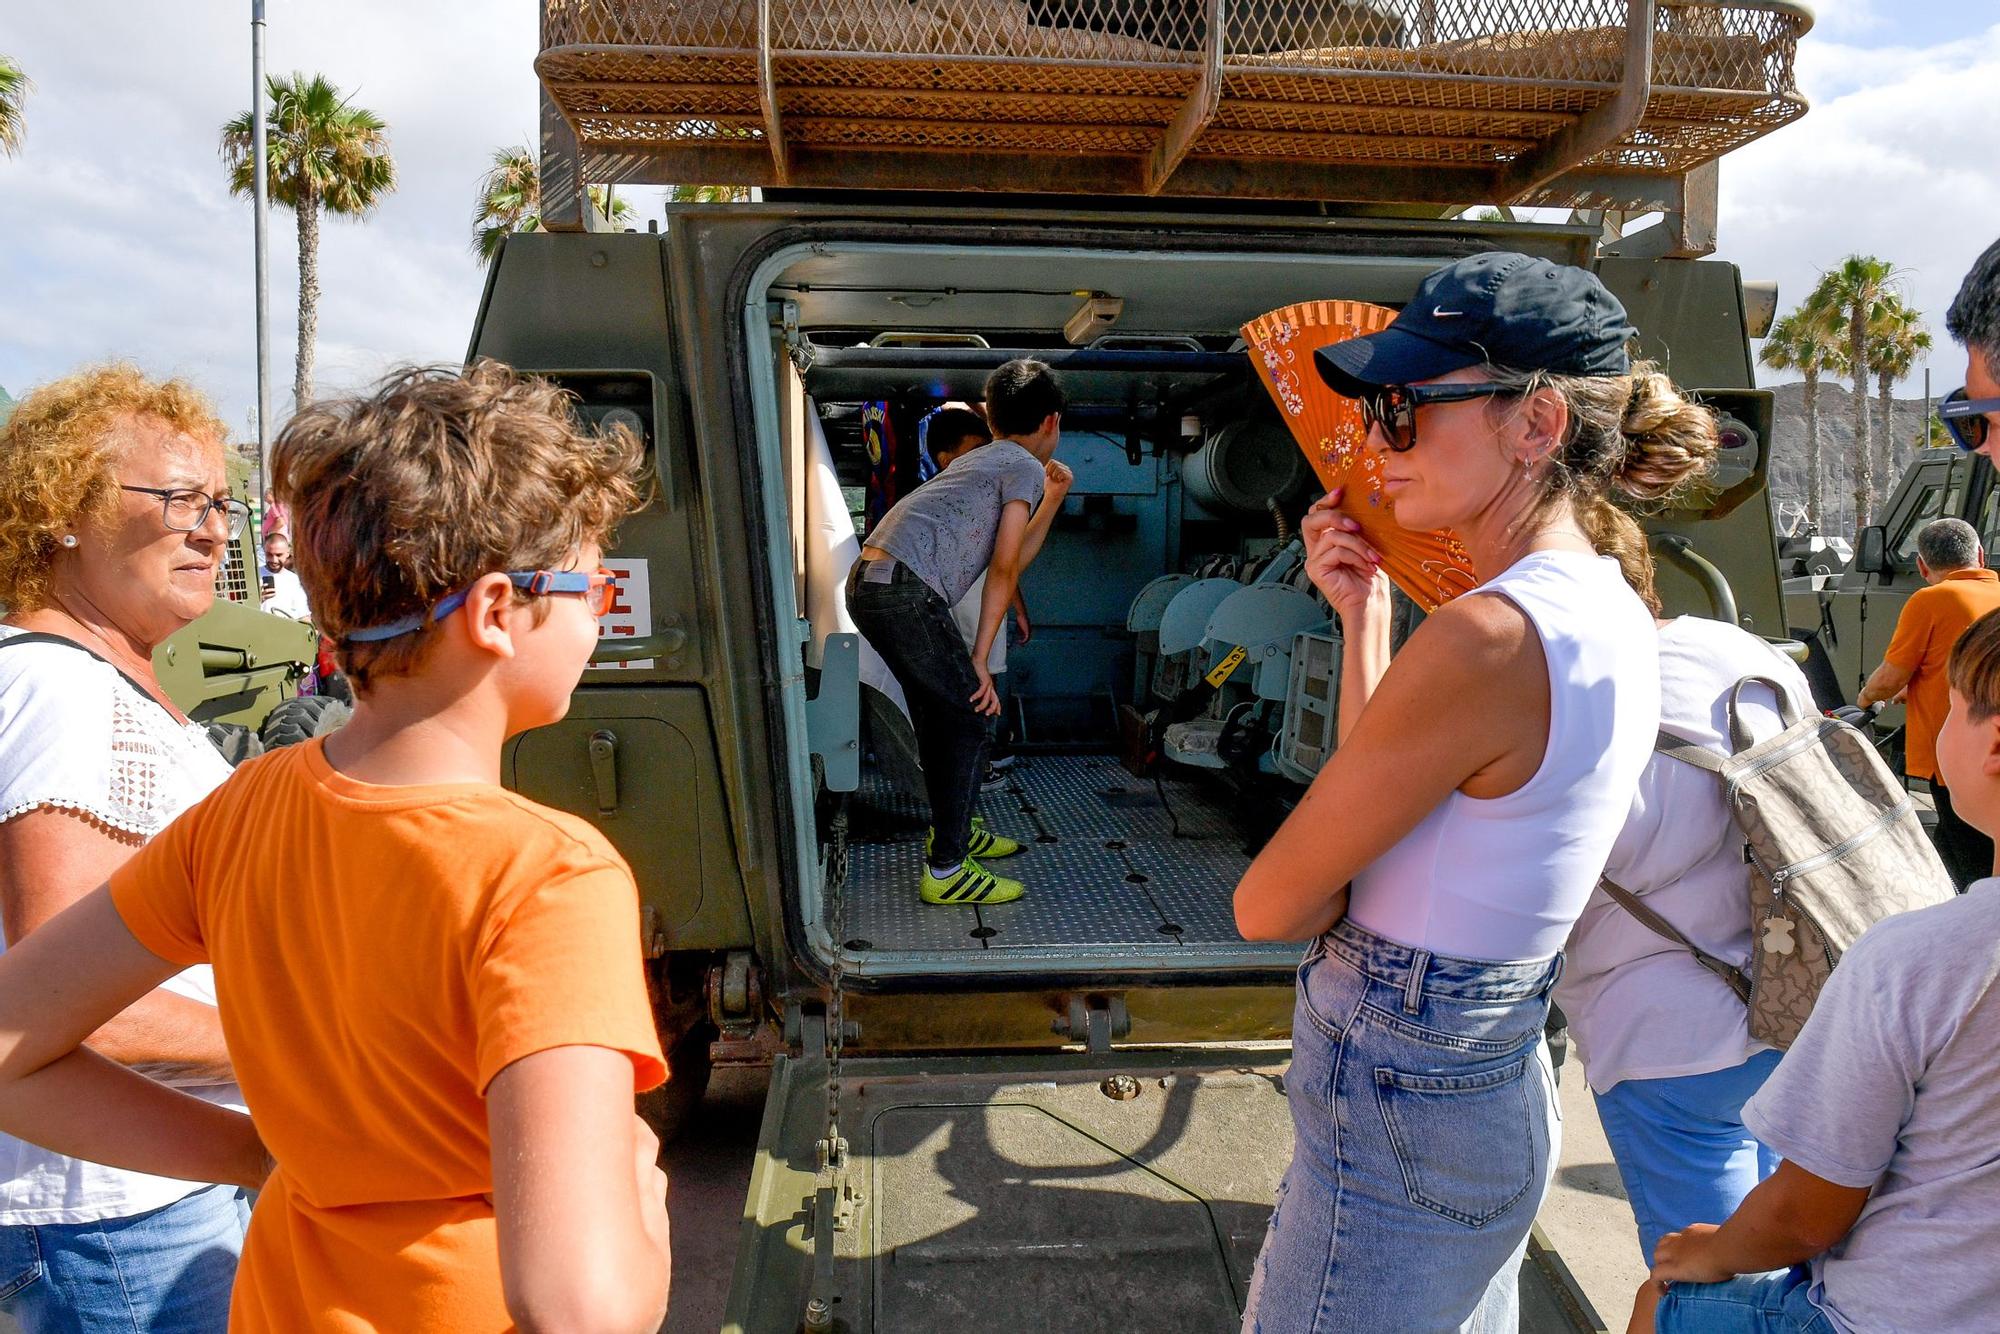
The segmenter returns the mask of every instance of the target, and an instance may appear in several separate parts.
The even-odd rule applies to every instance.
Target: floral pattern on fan
[[[1385,328],[1396,312],[1361,301],[1323,300],[1298,303],[1273,311],[1241,326],[1254,366],[1324,488],[1344,487],[1340,509],[1360,522],[1364,537],[1383,555],[1383,568],[1391,580],[1427,612],[1476,586],[1478,581],[1463,543],[1451,531],[1412,531],[1399,526],[1383,490],[1380,455],[1368,446],[1358,402],[1335,393],[1319,376],[1312,357],[1318,349]]]

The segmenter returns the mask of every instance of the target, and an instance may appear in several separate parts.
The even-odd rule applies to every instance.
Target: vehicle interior
[[[1057,456],[1076,476],[1041,553],[1021,581],[1033,633],[1008,649],[1002,737],[1014,760],[981,794],[981,815],[1027,848],[993,868],[1023,879],[1029,892],[1014,904],[960,907],[924,905],[914,892],[929,818],[910,731],[885,668],[862,647],[862,774],[855,792],[820,791],[815,810],[839,900],[811,905],[852,968],[1271,967],[1297,947],[1245,944],[1234,928],[1230,897],[1250,858],[1317,772],[1334,745],[1341,640],[1328,608],[1303,574],[1296,524],[1321,487],[1253,367],[1239,326],[1280,306],[1326,296],[1397,305],[1439,259],[1236,254],[1180,255],[862,247],[843,253],[821,245],[781,266],[767,292],[778,318],[765,403],[778,421],[792,542],[791,590],[818,643],[845,628],[843,582],[871,524],[926,475],[925,416],[948,401],[978,402],[986,375],[1009,357],[1034,354],[1055,366],[1070,399]],[[1420,616],[1400,595],[1399,636]]]

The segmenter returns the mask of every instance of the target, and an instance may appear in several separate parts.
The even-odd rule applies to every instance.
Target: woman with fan
[[[1298,972],[1293,1061],[1287,1082],[1297,1141],[1251,1288],[1246,1331],[1499,1330],[1518,1326],[1516,1269],[1559,1150],[1553,1081],[1541,1035],[1565,937],[1587,900],[1628,812],[1658,726],[1660,692],[1654,619],[1626,579],[1651,580],[1643,535],[1611,497],[1660,498],[1706,467],[1716,447],[1713,420],[1650,365],[1629,362],[1625,310],[1590,272],[1526,255],[1488,252],[1433,272],[1389,327],[1319,349],[1314,362],[1327,385],[1359,402],[1371,464],[1369,504],[1389,506],[1400,529],[1453,531],[1477,586],[1435,610],[1390,663],[1391,595],[1375,515],[1349,513],[1351,487],[1330,492],[1305,519],[1309,572],[1340,618],[1343,637],[1338,749],[1238,885],[1234,912],[1246,938],[1312,941]]]

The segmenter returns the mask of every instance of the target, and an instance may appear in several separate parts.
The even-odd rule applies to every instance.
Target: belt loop
[[[1411,962],[1403,996],[1403,1008],[1405,1013],[1414,1015],[1420,1012],[1423,980],[1433,953],[1427,950],[1417,950]]]

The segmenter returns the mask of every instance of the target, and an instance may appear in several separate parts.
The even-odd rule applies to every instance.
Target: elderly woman
[[[155,646],[211,607],[218,568],[248,509],[228,495],[223,452],[225,429],[205,402],[183,382],[153,383],[129,367],[106,367],[71,376],[28,394],[0,432],[0,717],[0,927],[7,945],[18,941],[99,884],[141,844],[224,780],[230,769],[202,733],[163,693],[150,666]],[[248,1216],[248,1203],[235,1188],[153,1177],[69,1159],[0,1135],[0,1307],[31,1333],[116,1330],[219,1331],[226,1327],[229,1294]],[[208,968],[190,968],[98,1030],[89,1044],[101,1054],[223,1103],[237,1102]]]
[[[1563,945],[1622,829],[1661,717],[1654,621],[1631,584],[1650,585],[1643,534],[1611,498],[1658,498],[1707,465],[1716,449],[1714,421],[1653,367],[1628,360],[1625,310],[1590,272],[1515,253],[1470,256],[1430,275],[1388,329],[1320,350],[1317,366],[1333,389],[1359,400],[1395,518],[1410,529],[1451,528],[1465,544],[1481,583],[1428,618],[1391,663],[1389,584],[1356,524],[1324,501],[1304,521],[1309,573],[1343,623],[1339,748],[1243,878],[1234,901],[1246,937],[1313,941],[1299,970],[1288,1091],[1296,1148],[1252,1283],[1246,1331],[1505,1330],[1518,1324],[1516,1269],[1559,1148],[1552,1073],[1541,1037]]]

